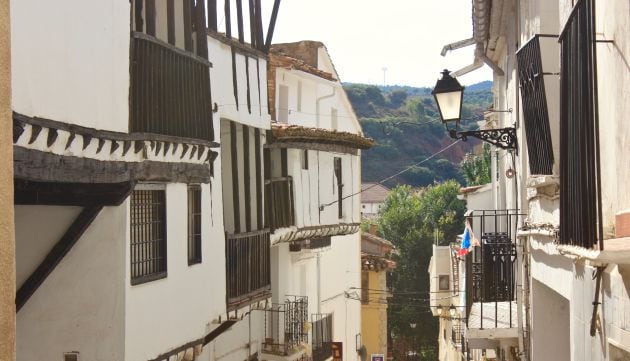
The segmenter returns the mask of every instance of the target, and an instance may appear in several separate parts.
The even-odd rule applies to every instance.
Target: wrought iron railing
[[[457,251],[455,245],[451,245],[450,249],[451,255],[450,259],[451,261],[452,279],[452,283],[451,292],[454,296],[459,294],[460,290],[460,286],[459,282],[460,276],[460,264],[459,266],[460,261],[457,256]]]
[[[268,297],[270,290],[270,235],[268,230],[261,230],[252,232],[226,235],[226,272],[227,298],[228,308],[233,309],[253,301]]]
[[[282,177],[265,181],[265,193],[269,200],[267,206],[269,209],[270,227],[272,232],[277,229],[295,225],[293,187],[292,177]]]
[[[291,355],[299,351],[299,347],[308,342],[307,324],[308,320],[308,297],[294,296],[287,300],[284,304],[274,305],[271,308],[264,311],[264,317],[265,337],[262,346],[262,352],[285,356]]]
[[[213,134],[209,68],[211,64],[205,59],[193,53],[183,50],[144,33],[132,32],[131,39],[131,55],[130,120],[129,128],[131,132],[150,133],[206,140],[213,140]]]
[[[458,320],[453,320],[453,322],[451,326],[451,341],[456,348],[461,348],[462,346],[463,335],[464,329],[462,323]]]
[[[600,188],[601,183],[599,165],[600,166],[597,93],[597,70],[593,8],[593,0],[582,0],[574,8],[559,39],[561,48],[560,127],[560,243],[590,248],[598,245],[603,249],[601,201]]]
[[[522,215],[516,210],[476,210],[468,213],[467,220],[470,224],[474,234],[480,236],[479,245],[473,247],[472,252],[466,256],[466,316],[470,321],[469,315],[472,309],[473,303],[478,303],[477,308],[479,315],[480,328],[496,328],[500,326],[516,327],[516,319],[513,315],[516,297],[517,251],[515,242],[518,223]],[[492,319],[484,322],[484,313]]]
[[[312,357],[313,361],[324,361],[332,356],[332,314],[312,314]]]
[[[526,131],[530,172],[532,174],[552,174],[554,159],[545,87],[544,75],[540,45],[540,37],[558,37],[550,35],[536,35],[522,46],[516,53],[517,57],[524,121]]]

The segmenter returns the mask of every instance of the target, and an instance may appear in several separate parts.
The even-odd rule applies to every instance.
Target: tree
[[[486,184],[491,182],[491,157],[490,146],[487,144],[483,144],[482,154],[477,155],[467,154],[460,164],[461,169],[467,186],[472,186]]]
[[[407,92],[404,90],[393,90],[389,95],[389,101],[392,107],[394,108],[398,108],[404,103],[407,98]]]
[[[402,355],[409,347],[411,340],[415,349],[436,347],[438,327],[437,319],[431,315],[429,308],[429,281],[428,266],[431,257],[434,231],[442,234],[446,240],[454,240],[456,235],[462,232],[465,208],[465,203],[457,198],[461,186],[453,180],[430,186],[417,191],[408,186],[398,186],[391,191],[380,212],[379,226],[381,234],[396,245],[398,253],[393,256],[398,265],[391,277],[391,287],[393,295],[388,308],[388,328],[394,335],[394,346],[397,355]],[[418,361],[434,360],[434,354],[429,352],[418,353]],[[410,327],[411,321],[416,324],[415,330]]]

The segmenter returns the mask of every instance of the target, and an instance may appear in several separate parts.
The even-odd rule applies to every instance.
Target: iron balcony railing
[[[299,347],[307,343],[308,339],[307,327],[308,319],[308,298],[301,296],[293,296],[283,304],[275,305],[264,311],[264,325],[265,337],[262,346],[262,352],[285,356],[291,355],[299,351]]]
[[[312,361],[324,361],[332,356],[332,314],[313,314],[311,318],[312,320]]]
[[[281,177],[265,181],[265,190],[268,200],[267,206],[269,212],[271,233],[272,232],[277,229],[295,225],[293,187],[293,182],[292,177]]]
[[[270,234],[268,230],[260,230],[258,231],[226,235],[226,272],[227,298],[228,308],[233,309],[247,304],[250,302],[268,297],[270,290]]]
[[[451,340],[453,344],[456,348],[461,348],[462,346],[463,335],[464,329],[462,323],[458,320],[453,320],[453,322],[451,328]]]
[[[129,127],[131,132],[149,133],[207,140],[213,140],[212,113],[209,68],[211,64],[205,59],[191,52],[183,50],[144,33],[131,32],[131,56],[130,121]]]
[[[516,210],[477,210],[467,213],[467,219],[475,236],[479,237],[479,246],[473,246],[472,252],[466,256],[466,316],[470,325],[470,315],[474,303],[479,322],[478,328],[516,327],[516,317],[512,317],[516,309],[515,303],[516,297],[517,252],[515,241],[518,223],[522,215]],[[484,315],[491,320],[484,319]]]

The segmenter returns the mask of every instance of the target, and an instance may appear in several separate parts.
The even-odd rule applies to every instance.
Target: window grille
[[[544,35],[536,35],[521,47],[517,53],[518,68],[524,119],[524,124],[526,131],[530,172],[532,174],[552,174],[554,159],[545,88],[544,75],[541,57],[540,42],[539,38]]]
[[[201,189],[200,185],[189,185],[188,188],[188,264],[190,265],[200,263],[202,259],[201,244]]]
[[[226,275],[228,306],[229,309],[234,309],[253,301],[269,297],[270,285],[270,235],[268,230],[261,230],[252,232],[235,234],[228,234],[226,238]]]
[[[131,241],[130,250],[131,284],[134,285],[166,277],[167,269],[166,238],[166,202],[164,190],[136,190],[132,193],[130,205],[130,237]]]
[[[323,361],[331,357],[332,357],[332,314],[312,314],[312,357],[313,361]]]
[[[560,116],[560,243],[590,248],[596,245],[602,238],[599,160],[599,149],[596,90],[596,55],[594,47],[594,21],[592,0],[581,0],[574,8],[560,36],[561,57]]]

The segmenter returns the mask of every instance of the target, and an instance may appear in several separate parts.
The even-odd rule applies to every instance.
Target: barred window
[[[130,206],[130,262],[131,284],[134,285],[166,277],[167,273],[166,236],[166,202],[164,190],[141,189],[132,191]]]
[[[201,263],[202,258],[201,245],[201,189],[200,185],[189,185],[188,188],[188,265],[191,265]]]

